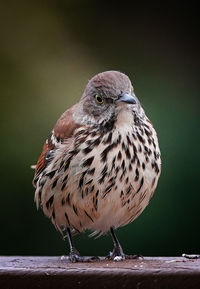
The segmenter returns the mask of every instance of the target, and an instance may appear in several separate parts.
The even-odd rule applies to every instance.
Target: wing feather
[[[35,169],[35,173],[33,181],[33,187],[34,185],[36,188],[36,184],[40,175],[48,165],[51,162],[53,153],[58,147],[60,143],[67,142],[68,139],[72,138],[73,135],[75,130],[81,126],[81,124],[76,123],[73,118],[73,113],[76,108],[77,104],[72,107],[63,113],[55,125],[54,128],[43,146],[42,152],[37,162]]]

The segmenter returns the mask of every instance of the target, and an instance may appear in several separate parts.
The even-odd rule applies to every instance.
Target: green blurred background
[[[179,255],[183,253],[199,253],[200,236],[199,227],[200,218],[199,207],[200,199],[199,182],[199,165],[200,161],[199,146],[200,137],[199,130],[199,52],[198,9],[190,2],[180,2],[179,6],[169,4],[165,7],[148,5],[143,2],[139,5],[133,2],[131,6],[125,0],[118,4],[114,1],[29,1],[2,1],[0,5],[0,80],[0,116],[1,134],[0,149],[1,169],[0,250],[0,255],[61,255],[68,252],[68,246],[62,240],[48,219],[44,217],[41,211],[37,212],[34,202],[34,190],[31,183],[33,175],[30,165],[35,163],[40,153],[44,141],[60,114],[78,100],[88,80],[95,74],[102,71],[114,69],[127,73],[133,82],[136,93],[158,133],[162,155],[162,175],[155,195],[151,203],[135,222],[117,231],[118,236],[126,252],[147,255]],[[76,245],[82,254],[106,255],[113,246],[109,235],[98,239],[88,238],[86,233],[74,238]]]

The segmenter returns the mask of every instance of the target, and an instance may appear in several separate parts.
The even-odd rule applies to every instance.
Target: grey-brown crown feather
[[[96,90],[98,90],[103,91],[105,96],[110,95],[114,97],[118,95],[122,92],[126,92],[130,90],[131,86],[131,82],[128,76],[118,71],[106,71],[100,73],[96,75],[92,78],[89,81],[83,94],[83,98],[84,97]]]

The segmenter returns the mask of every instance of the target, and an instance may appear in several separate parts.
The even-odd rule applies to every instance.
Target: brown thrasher
[[[35,196],[37,207],[41,207],[45,215],[49,217],[56,228],[68,239],[70,247],[69,260],[74,261],[90,260],[80,256],[72,241],[71,233],[81,232],[88,228],[96,234],[103,234],[110,230],[114,245],[114,250],[110,253],[109,258],[113,259],[118,255],[122,260],[126,257],[114,233],[114,229],[127,224],[131,222],[140,215],[151,199],[156,188],[161,169],[160,152],[156,133],[151,122],[147,117],[136,96],[128,76],[118,71],[108,71],[97,74],[89,81],[79,102],[63,113],[43,146],[43,150],[36,165],[33,183],[36,189]]]

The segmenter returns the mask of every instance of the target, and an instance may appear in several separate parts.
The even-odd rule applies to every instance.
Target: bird
[[[79,101],[61,115],[43,146],[42,152],[36,164],[33,185],[35,189],[35,200],[37,208],[41,208],[46,216],[51,219],[54,226],[69,243],[69,261],[76,262],[89,260],[80,255],[73,242],[73,235],[89,230],[93,236],[100,236],[110,232],[114,247],[107,257],[113,260],[119,257],[123,260],[128,258],[115,234],[115,230],[132,222],[141,214],[150,201],[156,188],[161,171],[161,155],[157,135],[152,123],[148,118],[135,94],[133,86],[128,76],[120,71],[111,70],[99,73],[89,80]]]

